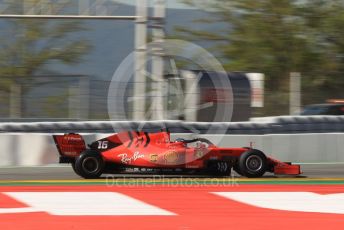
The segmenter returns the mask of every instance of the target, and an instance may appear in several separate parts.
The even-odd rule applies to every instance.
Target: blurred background
[[[196,90],[191,93],[196,95],[193,101],[188,104],[182,102],[190,91],[184,74],[186,69],[197,77],[199,71],[191,61],[172,59],[162,54],[156,55],[160,60],[160,79],[166,87],[163,94],[153,94],[153,97],[162,97],[163,116],[157,118],[203,121],[216,121],[210,115],[214,106],[222,107],[234,104],[232,121],[244,121],[256,117],[299,114],[306,105],[327,103],[341,105],[332,115],[344,114],[343,96],[344,80],[343,76],[344,68],[344,2],[340,0],[194,0],[113,1],[109,0],[0,0],[0,14],[9,16],[0,18],[0,119],[4,121],[23,120],[109,120],[108,107],[108,89],[114,73],[122,61],[131,53],[144,54],[137,43],[160,41],[164,39],[180,39],[192,42],[206,49],[218,59],[228,74],[232,86],[233,94],[226,97],[227,88],[218,89],[207,85],[207,79],[216,79],[209,74],[202,74],[198,81]],[[141,16],[133,20],[55,19],[19,18],[12,15],[76,15]],[[125,111],[111,116],[116,120],[129,120],[134,119],[147,120],[156,118],[148,111],[150,106],[144,106],[142,115],[134,116],[138,109],[131,99],[125,102]],[[125,87],[128,98],[135,98],[135,84],[142,84],[135,76],[128,76],[131,80]],[[154,87],[148,78],[144,89],[146,102],[153,100],[148,92]],[[315,106],[310,112],[325,114]],[[149,71],[155,71],[149,65],[148,60],[144,67]],[[110,102],[116,103],[124,98],[111,98]],[[195,109],[192,116],[187,115],[185,110]],[[220,97],[227,98],[227,105]],[[204,107],[209,101],[213,104]]]

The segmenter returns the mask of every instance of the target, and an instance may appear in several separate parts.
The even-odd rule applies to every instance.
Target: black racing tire
[[[258,150],[254,149],[249,149],[249,150],[241,154],[239,158],[238,164],[238,168],[243,176],[251,178],[257,178],[263,176],[267,169],[267,159],[264,153]]]
[[[72,168],[75,173],[80,176],[80,174],[77,170],[75,165],[75,161],[71,163]]]
[[[90,150],[86,150],[80,154],[76,159],[75,164],[75,172],[82,177],[86,179],[95,179],[100,177],[103,172],[104,168],[104,161],[100,154],[97,152]]]
[[[241,176],[244,176],[239,167],[239,164],[235,164],[233,167],[233,169],[235,172]],[[248,150],[253,149],[250,147],[241,147]]]

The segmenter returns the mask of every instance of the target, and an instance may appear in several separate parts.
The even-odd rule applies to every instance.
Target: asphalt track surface
[[[0,168],[0,181],[27,180],[77,180],[81,178],[73,172],[72,168],[68,165],[59,165],[57,166],[27,167],[8,167]],[[326,178],[331,178],[344,179],[344,164],[306,164],[301,166],[303,174],[295,178],[305,178],[309,179]],[[110,177],[119,178],[150,178],[155,177],[151,175],[139,174],[115,174]],[[199,178],[197,177],[205,178],[204,176],[190,175],[166,175],[163,177],[170,178],[182,178]],[[282,176],[275,176],[272,174],[268,173],[262,178],[294,178],[296,177]],[[231,173],[235,177],[240,177],[234,172]]]

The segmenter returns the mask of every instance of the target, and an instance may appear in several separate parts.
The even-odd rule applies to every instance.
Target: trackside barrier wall
[[[185,122],[173,120],[155,121],[81,121],[59,122],[0,122],[0,132],[19,132],[42,133],[67,133],[71,132],[80,133],[111,133],[126,130],[139,130],[152,132],[167,128],[171,133],[192,133],[190,132],[213,134],[230,134],[234,135],[241,134],[247,134],[251,135],[258,134],[282,134],[305,133],[335,133],[344,132],[344,116],[282,116],[278,117],[273,117],[255,122]]]

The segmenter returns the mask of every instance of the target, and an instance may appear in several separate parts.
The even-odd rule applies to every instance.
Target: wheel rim
[[[88,173],[93,173],[97,172],[97,171],[99,167],[99,163],[97,159],[93,157],[89,157],[85,158],[82,164],[83,169]]]
[[[246,167],[249,171],[256,172],[260,170],[263,166],[263,161],[259,156],[253,155],[251,156],[249,156],[246,161]]]

